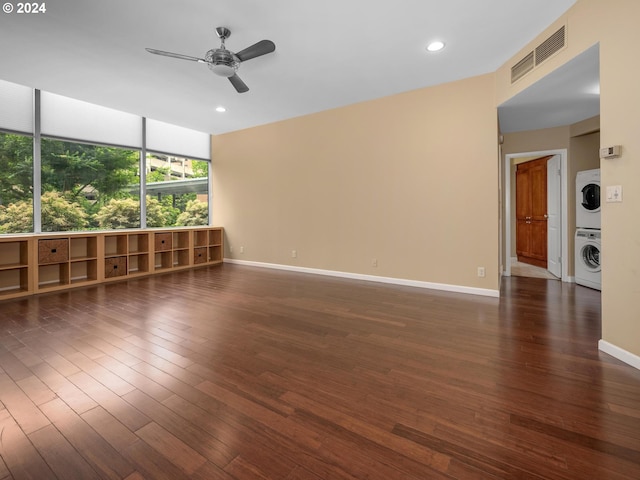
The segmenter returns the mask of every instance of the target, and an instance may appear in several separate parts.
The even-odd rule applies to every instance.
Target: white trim
[[[635,368],[640,370],[640,357],[606,341],[602,339],[598,343],[598,349],[603,352],[608,354],[629,365]]]
[[[505,186],[503,194],[505,209],[505,216],[503,224],[504,228],[504,243],[505,253],[501,257],[505,255],[511,256],[511,165],[513,159],[538,156],[539,157],[550,155],[560,155],[561,183],[561,236],[562,282],[570,282],[568,269],[569,258],[568,205],[568,165],[567,161],[568,155],[567,149],[557,149],[509,154],[505,154],[503,168]],[[511,276],[511,267],[510,262],[505,262],[504,276]]]
[[[375,282],[414,287],[468,294],[485,296],[499,298],[499,290],[485,289],[448,284],[444,284],[396,278],[353,273],[304,267],[249,261],[225,258],[223,262],[241,265],[290,271],[302,273],[306,273]]]

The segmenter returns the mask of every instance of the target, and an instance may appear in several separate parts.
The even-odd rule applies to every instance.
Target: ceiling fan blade
[[[180,59],[194,61],[201,63],[207,63],[205,60],[197,57],[188,56],[186,55],[169,52],[148,48],[145,50],[153,54],[170,57]]]
[[[244,93],[248,91],[249,91],[249,89],[247,85],[243,82],[237,74],[232,75],[234,76],[229,77],[228,76],[229,80],[234,87],[237,91],[239,93]]]
[[[235,54],[241,61],[245,61],[256,57],[270,53],[275,51],[275,45],[272,41],[268,40],[262,40],[251,46],[250,46],[239,52]]]

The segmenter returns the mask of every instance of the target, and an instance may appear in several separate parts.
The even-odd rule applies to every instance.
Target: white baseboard
[[[287,265],[266,263],[225,258],[223,262],[241,265],[258,267],[321,275],[368,281],[414,287],[452,292],[493,297],[499,297],[499,290],[483,289],[479,288],[437,283],[395,278],[345,272]]]
[[[599,350],[610,355],[635,368],[640,370],[640,357],[606,341],[601,339],[598,343]]]

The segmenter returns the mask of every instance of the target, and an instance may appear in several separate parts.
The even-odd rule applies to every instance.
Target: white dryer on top
[[[600,169],[593,169],[578,172],[576,176],[576,228],[601,229],[600,179]]]

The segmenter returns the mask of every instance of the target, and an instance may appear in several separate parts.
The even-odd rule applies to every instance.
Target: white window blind
[[[97,143],[116,145],[134,148],[142,148],[142,121],[141,117],[109,108],[46,92],[41,92],[41,130],[43,135]]]
[[[33,133],[33,89],[20,85],[0,80],[0,128],[27,133]]]
[[[194,159],[211,160],[210,148],[211,150],[211,142],[209,134],[170,124],[154,120],[147,119],[146,124],[146,134],[147,140],[146,147],[147,151],[152,152],[171,154]]]

